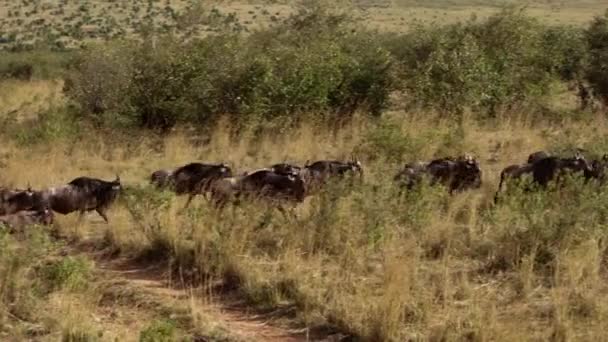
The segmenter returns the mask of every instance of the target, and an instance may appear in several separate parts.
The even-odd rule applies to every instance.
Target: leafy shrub
[[[358,152],[366,156],[367,159],[372,160],[379,157],[390,162],[400,163],[415,158],[416,154],[426,142],[425,136],[420,136],[414,137],[408,134],[404,134],[399,124],[392,120],[381,120],[374,129],[369,130],[363,144],[357,148]]]
[[[94,48],[81,54],[68,80],[67,94],[97,121],[109,124],[116,121],[135,124],[142,127],[166,130],[181,122],[208,125],[224,114],[231,115],[234,123],[248,123],[279,119],[289,122],[299,122],[303,113],[315,112],[328,114],[327,118],[341,121],[349,119],[356,110],[367,110],[375,116],[388,106],[389,95],[393,88],[390,54],[368,33],[353,33],[347,29],[347,19],[318,10],[297,14],[279,26],[244,37],[226,31],[201,39],[184,42],[170,36],[145,38],[143,42]],[[313,34],[317,39],[308,39]]]
[[[601,99],[604,104],[608,104],[608,12],[603,16],[599,16],[594,19],[589,27],[585,32],[585,36],[589,47],[589,65],[586,76],[596,96]]]
[[[169,342],[174,341],[175,337],[175,324],[170,321],[154,321],[150,326],[145,329],[141,331],[139,341],[142,342]]]
[[[86,288],[90,274],[90,266],[84,258],[78,257],[67,257],[61,260],[51,263],[41,269],[41,273],[45,282],[44,286],[51,291],[64,288],[72,291],[76,291]]]
[[[467,108],[493,115],[500,109],[508,109],[514,106],[537,100],[547,93],[559,67],[566,68],[566,63],[575,64],[570,61],[561,61],[569,51],[565,49],[558,50],[555,57],[550,56],[558,61],[547,61],[544,48],[545,28],[533,18],[516,9],[506,9],[482,22],[473,19],[468,22],[433,28],[418,25],[413,31],[398,39],[389,39],[391,50],[402,64],[405,90],[411,103],[452,113],[461,113]]]

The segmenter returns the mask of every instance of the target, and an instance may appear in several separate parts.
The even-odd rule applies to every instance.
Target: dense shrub
[[[388,105],[389,95],[393,89],[390,54],[375,41],[373,34],[352,32],[346,29],[348,21],[345,17],[332,15],[318,9],[311,12],[301,12],[277,27],[243,37],[230,32],[223,32],[200,40],[181,42],[174,37],[147,37],[143,42],[90,49],[82,54],[68,80],[68,94],[88,113],[102,122],[127,122],[150,128],[168,129],[180,122],[207,124],[223,115],[231,115],[235,123],[244,123],[280,119],[296,123],[304,113],[328,113],[331,120],[348,120],[355,111],[368,109],[372,115],[377,115]]]
[[[586,76],[596,96],[601,99],[604,104],[608,104],[608,11],[604,16],[596,17],[588,28],[585,33],[589,49],[589,65]]]
[[[575,39],[561,32],[549,29],[517,9],[506,9],[482,22],[472,19],[467,22],[433,28],[419,25],[403,37],[389,40],[391,50],[402,64],[404,87],[411,103],[452,113],[462,113],[466,108],[493,115],[500,109],[507,109],[537,100],[549,92],[551,82],[561,73],[572,72],[577,63],[567,45]],[[544,47],[552,45],[553,50],[549,51]],[[558,43],[552,40],[558,36]]]

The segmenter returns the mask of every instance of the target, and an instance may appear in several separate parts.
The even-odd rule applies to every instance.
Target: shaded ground
[[[112,307],[117,304],[137,308],[141,310],[162,312],[173,311],[169,316],[179,321],[185,335],[190,335],[197,341],[235,340],[240,341],[303,341],[314,340],[337,341],[340,336],[310,336],[307,329],[291,329],[283,326],[290,325],[285,313],[281,310],[265,313],[257,313],[231,293],[201,295],[204,290],[187,285],[176,279],[172,279],[166,267],[159,265],[147,265],[124,258],[110,258],[85,245],[80,245],[72,253],[76,255],[84,255],[95,260],[95,271],[105,288],[99,289],[103,292],[98,320],[103,321],[108,328],[115,324],[116,315]],[[179,315],[191,316],[187,320]]]

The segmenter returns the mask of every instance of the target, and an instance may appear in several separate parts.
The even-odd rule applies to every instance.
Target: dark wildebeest
[[[549,157],[539,160],[532,164],[532,169],[533,181],[537,184],[543,187],[547,187],[548,183],[554,180],[559,181],[562,175],[566,173],[578,173],[582,172],[585,178],[588,179],[595,177],[591,167],[584,157],[579,152],[573,157],[569,158]]]
[[[300,172],[301,177],[305,182],[310,193],[316,191],[329,180],[343,178],[349,175],[353,176],[358,173],[360,182],[363,178],[363,170],[361,162],[354,157],[349,161],[325,160],[316,161],[309,164],[308,161]]]
[[[169,186],[179,195],[188,194],[189,196],[185,207],[188,207],[194,197],[198,194],[206,195],[207,192],[211,190],[211,185],[216,181],[220,179],[232,176],[232,171],[230,167],[222,163],[217,164],[189,163],[172,171],[166,170],[160,170],[153,173],[151,177],[151,182],[159,187]]]
[[[502,170],[500,176],[499,186],[494,198],[495,204],[498,200],[498,196],[502,189],[504,182],[509,179],[519,179],[527,175],[531,175],[533,171],[533,164],[543,159],[550,157],[550,154],[544,151],[539,151],[532,153],[528,156],[527,163],[523,164],[514,164],[507,167]]]
[[[259,199],[272,202],[278,206],[279,210],[284,211],[283,207],[283,203],[299,203],[304,200],[306,193],[306,188],[303,179],[298,175],[291,174],[287,175],[281,174],[268,169],[262,169],[237,177],[230,177],[219,180],[213,184],[211,192],[213,200],[217,207],[222,207],[229,202],[244,199],[255,200]]]
[[[606,175],[605,171],[608,166],[608,154],[604,154],[601,159],[594,159],[590,165],[591,169],[591,176],[596,179],[601,183],[604,183],[606,176]]]
[[[17,212],[12,214],[0,216],[0,224],[4,225],[12,232],[19,230],[21,230],[25,227],[36,224],[43,225],[51,225],[53,222],[54,216],[51,210],[47,207],[35,210],[26,210]]]
[[[113,181],[108,181],[87,177],[79,177],[74,179],[64,186],[47,189],[37,193],[37,202],[40,206],[47,205],[54,211],[61,214],[68,214],[72,212],[79,211],[81,216],[87,211],[95,210],[106,222],[109,222],[106,212],[109,207],[117,198],[122,188],[119,176]]]
[[[0,215],[9,215],[24,210],[29,210],[33,208],[35,203],[34,196],[35,192],[29,188],[25,190],[18,189],[12,190],[2,188],[0,191]]]
[[[482,180],[482,172],[478,162],[473,156],[468,155],[464,155],[457,158],[450,157],[437,159],[427,163],[423,162],[416,162],[406,164],[403,170],[398,173],[394,178],[395,181],[401,183],[409,189],[420,182],[425,177],[430,178],[430,184],[433,185],[438,183],[447,187],[450,194],[456,191],[462,191],[467,189],[480,188]]]

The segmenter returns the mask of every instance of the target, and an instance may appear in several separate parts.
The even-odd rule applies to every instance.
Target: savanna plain
[[[608,341],[608,187],[573,176],[565,184],[528,192],[513,182],[494,200],[502,168],[525,162],[529,153],[542,150],[568,157],[580,148],[589,160],[608,153],[608,22],[606,1],[496,1],[492,0],[370,1],[60,1],[0,1],[0,187],[45,189],[84,175],[109,180],[120,174],[124,190],[109,212],[109,224],[93,212],[84,216],[56,214],[53,226],[32,226],[14,235],[0,227],[0,341]],[[266,203],[245,202],[218,210],[201,194],[185,209],[185,198],[149,186],[150,173],[194,162],[228,163],[238,174],[285,161],[300,165],[317,159],[348,159],[355,155],[363,163],[363,183],[332,182],[286,215]],[[467,154],[475,155],[482,169],[482,187],[449,195],[444,187],[425,183],[405,191],[392,179],[406,162]]]

